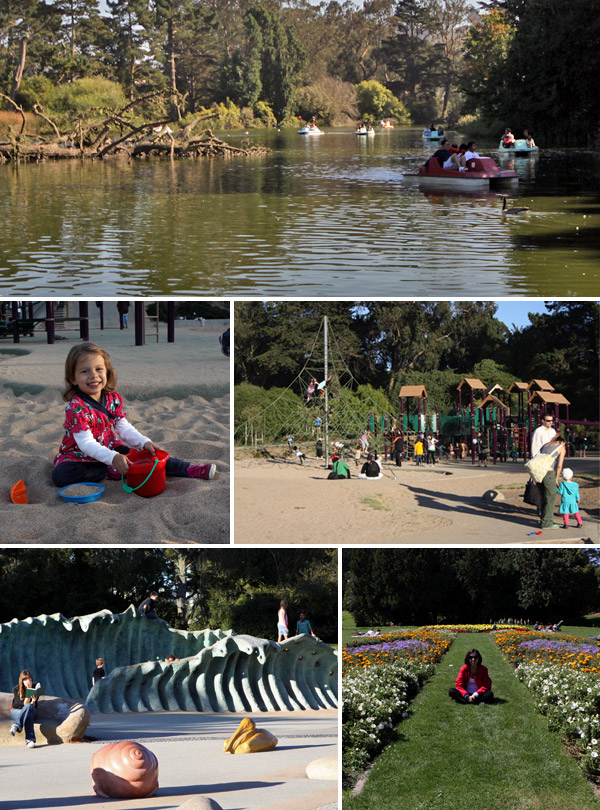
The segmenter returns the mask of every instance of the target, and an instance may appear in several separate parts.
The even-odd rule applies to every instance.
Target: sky
[[[507,326],[510,331],[513,331],[513,326],[520,328],[527,327],[530,323],[527,313],[546,313],[545,301],[541,300],[506,300],[504,301],[496,301],[498,308],[496,314],[497,319],[501,321]]]

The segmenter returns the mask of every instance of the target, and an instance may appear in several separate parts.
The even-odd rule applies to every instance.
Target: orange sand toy
[[[11,487],[10,492],[11,501],[16,504],[27,504],[28,502],[26,491],[26,486],[23,480],[21,479]]]

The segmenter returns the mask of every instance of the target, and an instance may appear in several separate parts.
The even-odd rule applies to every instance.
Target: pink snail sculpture
[[[138,743],[129,740],[104,746],[93,755],[91,763],[91,775],[95,793],[104,798],[141,798],[153,796],[158,788],[158,762],[156,757],[149,749]]]

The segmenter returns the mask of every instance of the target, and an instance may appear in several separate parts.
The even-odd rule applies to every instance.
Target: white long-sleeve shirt
[[[532,457],[536,456],[540,451],[543,445],[550,441],[557,433],[553,427],[547,428],[542,425],[535,430],[532,437],[531,446],[531,453]]]
[[[109,466],[112,462],[117,452],[104,446],[94,439],[91,430],[74,433],[73,437],[79,449],[86,455]],[[137,449],[142,449],[145,443],[151,441],[148,437],[144,436],[124,418],[115,420],[114,429],[118,436],[127,444],[131,447]]]

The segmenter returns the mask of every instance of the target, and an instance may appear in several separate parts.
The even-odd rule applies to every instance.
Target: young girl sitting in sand
[[[72,347],[66,359],[65,368],[66,389],[62,395],[67,404],[64,424],[65,434],[54,462],[52,481],[58,487],[84,482],[98,483],[104,479],[115,480],[126,474],[130,463],[127,457],[130,448],[143,449],[155,454],[159,447],[140,433],[127,421],[122,399],[116,390],[116,375],[106,351],[92,343],[83,343]],[[215,464],[194,465],[176,458],[166,460],[166,474],[181,477],[212,479],[216,471]]]

